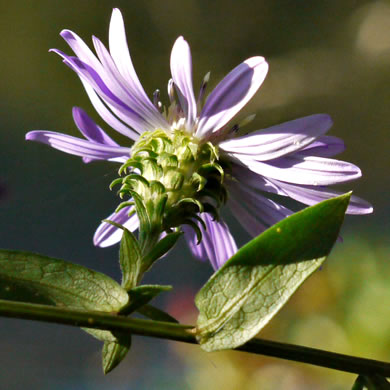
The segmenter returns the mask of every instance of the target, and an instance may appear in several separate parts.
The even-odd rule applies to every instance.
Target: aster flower
[[[196,156],[206,156],[220,175],[220,184],[214,192],[204,190],[208,177],[204,177],[196,172],[200,194],[191,198],[198,206],[197,212],[185,220],[192,228],[180,222],[190,249],[197,258],[207,259],[216,270],[237,251],[237,247],[226,223],[217,215],[220,204],[226,202],[237,219],[251,235],[256,236],[270,226],[291,214],[291,210],[277,202],[285,198],[291,198],[305,205],[311,205],[340,194],[327,186],[354,180],[361,176],[361,170],[353,164],[330,158],[344,150],[344,144],[339,138],[324,135],[332,125],[331,117],[324,114],[312,115],[253,132],[244,136],[237,136],[237,126],[228,126],[232,119],[254,95],[264,80],[269,67],[263,57],[253,57],[246,60],[231,71],[210,94],[202,107],[208,76],[204,80],[196,99],[192,83],[192,63],[189,45],[181,36],[177,39],[172,50],[170,63],[172,78],[168,84],[169,108],[163,107],[159,99],[159,92],[155,91],[152,102],[146,94],[135,72],[128,49],[122,15],[118,9],[114,9],[110,23],[109,51],[97,37],[92,38],[97,57],[75,33],[65,30],[60,33],[76,55],[70,56],[53,49],[79,77],[95,109],[108,125],[134,142],[134,146],[122,147],[113,140],[80,108],[73,108],[73,118],[84,139],[49,131],[31,131],[25,138],[41,142],[68,153],[82,157],[84,161],[105,160],[123,163],[130,161],[124,168],[140,173],[134,156],[145,151],[145,144],[155,147],[153,139],[168,145],[172,157],[172,144],[178,149],[177,136],[184,142],[188,150],[198,150]],[[105,247],[117,243],[121,237],[121,230],[110,224],[101,223],[94,236],[95,245]],[[134,232],[140,226],[133,204],[123,208],[107,217]],[[366,214],[372,212],[372,206],[360,198],[352,197],[347,214]],[[172,184],[172,177],[169,183],[159,179],[167,188]],[[182,150],[179,164],[183,162],[186,154]],[[196,168],[208,166],[206,160]],[[196,236],[197,230],[201,232],[202,239]],[[156,153],[148,149],[149,156]],[[175,185],[181,180],[175,177]]]

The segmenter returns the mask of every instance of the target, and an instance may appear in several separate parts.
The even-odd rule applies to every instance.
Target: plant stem
[[[172,323],[130,318],[102,312],[84,311],[66,308],[61,308],[53,306],[0,300],[0,316],[49,322],[81,327],[95,328],[99,329],[128,331],[134,334],[197,344],[193,326]],[[306,347],[255,338],[235,350],[290,360],[362,375],[372,375],[376,374],[385,377],[390,377],[390,363],[361,358]]]

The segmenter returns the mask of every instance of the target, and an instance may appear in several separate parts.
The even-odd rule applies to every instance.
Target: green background
[[[107,43],[108,26],[113,6],[120,8],[124,16],[131,55],[140,79],[149,95],[159,87],[165,102],[171,47],[178,36],[183,35],[192,48],[195,91],[206,72],[211,71],[209,92],[226,73],[249,56],[263,55],[270,64],[270,71],[261,89],[237,118],[258,114],[249,129],[254,130],[310,114],[325,112],[332,116],[335,124],[328,134],[343,137],[348,149],[339,157],[356,164],[363,170],[363,178],[343,187],[372,202],[375,209],[373,216],[347,217],[343,230],[344,244],[338,244],[328,264],[306,284],[264,333],[266,337],[390,360],[389,287],[389,173],[390,39],[390,1],[307,1],[233,1],[157,0],[107,1],[9,1],[0,0],[0,146],[0,247],[34,251],[87,265],[118,278],[117,248],[99,249],[93,247],[91,239],[99,221],[110,213],[117,203],[117,197],[107,189],[118,166],[107,163],[83,164],[80,159],[35,143],[25,142],[24,135],[28,130],[44,129],[79,135],[70,115],[73,106],[81,106],[104,128],[109,130],[94,111],[77,77],[49,48],[59,48],[70,54],[70,50],[58,34],[64,27],[75,31],[90,45],[92,33]],[[310,370],[302,366],[238,354],[205,354],[192,347],[185,347],[162,341],[136,338],[129,356],[118,369],[105,378],[101,372],[98,342],[78,330],[65,327],[1,319],[0,324],[0,388],[79,389],[184,389],[219,388],[232,389],[279,388],[284,389],[343,388],[354,380],[352,376],[333,376],[326,370]],[[193,296],[211,273],[211,268],[192,259],[186,247],[181,244],[169,257],[154,267],[146,281],[175,285],[175,290],[159,303],[186,322],[194,321]],[[239,244],[249,237],[227,216]],[[112,131],[110,135],[123,145],[128,141]],[[274,382],[283,378],[290,382]]]

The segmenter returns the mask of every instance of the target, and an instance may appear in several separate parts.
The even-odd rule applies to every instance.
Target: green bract
[[[160,129],[150,132],[145,132],[134,145],[131,152],[131,157],[119,170],[120,174],[128,173],[125,177],[115,180],[111,185],[122,184],[119,193],[122,198],[127,196],[133,198],[133,202],[123,202],[118,209],[134,204],[141,224],[141,231],[145,230],[162,232],[170,230],[184,224],[189,224],[198,232],[200,237],[200,232],[193,220],[200,220],[198,214],[205,211],[217,217],[218,213],[217,207],[226,202],[226,190],[223,184],[224,180],[224,170],[219,159],[218,148],[210,142],[204,142],[182,130],[175,130],[165,131]]]

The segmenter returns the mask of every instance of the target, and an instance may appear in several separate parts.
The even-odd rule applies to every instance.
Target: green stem
[[[44,321],[75,326],[111,330],[123,330],[139,335],[179,341],[193,344],[197,343],[193,330],[193,326],[172,323],[130,318],[102,312],[85,311],[51,306],[0,300],[0,315],[5,317]],[[236,350],[300,362],[362,375],[379,375],[385,377],[390,377],[390,363],[361,358],[305,347],[260,339],[251,340]]]

